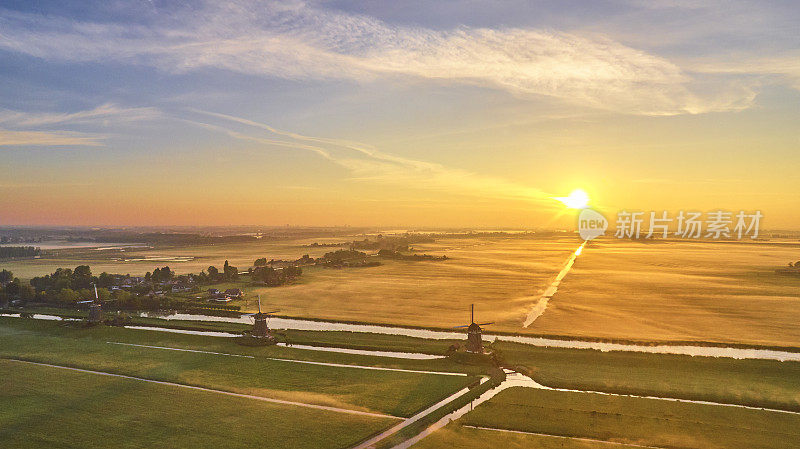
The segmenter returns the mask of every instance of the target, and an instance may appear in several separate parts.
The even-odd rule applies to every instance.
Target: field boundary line
[[[186,352],[199,353],[237,357],[247,358],[254,359],[254,356],[238,354],[224,353],[210,351],[187,349],[189,348],[177,348],[147,345],[119,342],[106,341],[107,344],[111,344],[129,346],[153,349],[171,350],[175,351]]]
[[[152,349],[170,350],[175,351],[199,353],[256,359],[316,365],[324,366],[372,370],[423,374],[468,377],[468,373],[447,372],[416,370],[407,369],[357,365],[333,363],[334,362],[324,362],[290,359],[271,357],[259,357],[247,355],[226,353],[170,347],[147,345],[128,343],[106,341],[107,344],[111,344],[131,346]]]
[[[467,425],[463,425],[463,427],[472,429],[510,433],[539,436],[562,439],[566,439],[590,442],[605,443],[605,444],[632,447],[652,449],[667,449],[659,446],[652,446],[633,443],[626,443],[583,437],[577,437],[561,435],[549,434],[534,432],[524,431],[487,427]]]
[[[445,372],[416,370],[397,368],[380,367],[331,363],[333,362],[325,362],[309,361],[290,359],[265,357],[265,359],[276,361],[281,361],[295,363],[318,365],[334,367],[352,368],[370,370],[387,371],[419,374],[440,375],[450,376],[469,377],[468,373]]]
[[[685,399],[663,396],[639,395],[607,392],[592,390],[583,390],[549,387],[538,383],[539,386],[524,386],[524,388],[532,388],[544,390],[574,393],[590,394],[641,399],[656,400],[680,403],[685,403],[710,406],[738,408],[757,411],[762,411],[795,415],[800,415],[800,412],[788,410],[754,406],[732,403],[727,403],[699,400]]]
[[[184,388],[200,391],[221,394],[236,397],[255,400],[272,403],[302,407],[341,413],[382,418],[390,418],[398,420],[405,420],[406,418],[380,413],[355,410],[336,407],[313,404],[285,400],[239,393],[171,382],[167,381],[162,381],[132,376],[92,370],[51,364],[10,358],[1,358],[0,360],[6,360],[21,363],[66,370],[85,373],[126,379],[175,387]]]

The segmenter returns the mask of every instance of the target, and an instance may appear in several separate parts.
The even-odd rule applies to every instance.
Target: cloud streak
[[[0,128],[0,146],[90,146],[95,147],[104,145],[102,144],[103,137],[78,133],[62,131],[53,132],[33,131],[17,131],[4,129]]]
[[[705,58],[701,60],[688,60],[685,64],[693,70],[698,72],[722,75],[738,75],[771,76],[783,78],[793,88],[800,90],[800,52],[795,51],[782,54],[767,56],[752,54],[741,54],[736,57],[725,60],[717,60],[713,58]]]
[[[515,183],[499,177],[481,175],[465,170],[449,167],[439,164],[402,157],[382,152],[368,145],[350,141],[309,136],[281,130],[266,124],[235,116],[193,109],[192,111],[225,122],[243,125],[250,130],[244,132],[235,130],[224,124],[211,124],[200,121],[183,119],[183,120],[213,131],[221,132],[233,138],[268,145],[274,145],[312,152],[347,170],[352,180],[379,183],[482,198],[529,201],[540,203],[546,207],[554,205],[550,195],[537,188]],[[257,130],[265,131],[279,139],[262,137],[252,133]]]
[[[111,103],[107,103],[92,109],[68,113],[32,112],[24,112],[8,110],[0,110],[0,146],[104,146],[105,135],[64,130],[53,130],[47,129],[55,126],[62,127],[67,127],[75,125],[98,125],[107,126],[111,124],[116,125],[120,123],[154,119],[162,116],[159,110],[152,108],[125,108]]]
[[[11,111],[0,111],[0,124],[24,127],[33,127],[60,124],[74,124],[99,123],[106,124],[112,120],[114,123],[146,120],[150,120],[160,116],[160,112],[154,108],[124,108],[112,103],[106,103],[90,110],[79,111],[72,113],[38,113]]]
[[[521,97],[548,96],[585,106],[628,113],[652,115],[668,115],[742,109],[752,104],[753,86],[726,83],[710,93],[695,85],[693,78],[670,61],[624,45],[601,36],[522,28],[460,28],[443,30],[391,25],[367,16],[332,11],[300,3],[238,2],[207,2],[200,7],[144,17],[145,24],[76,21],[65,18],[9,12],[0,21],[0,48],[52,60],[83,61],[116,61],[157,67],[168,72],[179,73],[213,67],[250,74],[296,79],[342,79],[360,82],[405,78],[425,79],[442,83],[475,85],[503,90]]]

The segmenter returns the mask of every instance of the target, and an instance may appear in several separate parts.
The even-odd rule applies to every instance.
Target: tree
[[[141,308],[141,302],[138,296],[131,293],[123,290],[118,291],[114,292],[113,297],[116,301],[116,307],[123,309],[137,309]]]
[[[232,281],[238,279],[238,268],[230,265],[226,259],[223,269],[223,276],[226,281]]]
[[[94,300],[95,298],[93,289],[85,288],[87,289],[81,289],[77,291],[78,295],[80,296],[81,300],[87,301]]]
[[[209,280],[212,282],[217,282],[219,279],[219,271],[216,267],[212,266],[209,266],[207,270],[208,272]]]
[[[19,293],[19,298],[24,301],[31,301],[35,299],[36,295],[36,291],[32,286],[21,283]]]
[[[299,275],[302,270],[298,267],[287,267],[280,270],[276,270],[273,268],[268,266],[266,267],[256,267],[252,274],[252,280],[255,282],[261,282],[269,286],[279,286],[285,284],[288,278],[292,275]]]
[[[9,297],[14,298],[19,297],[22,285],[22,284],[19,278],[15,278],[6,285],[4,290]]]
[[[271,267],[257,267],[252,274],[251,277],[254,282],[260,282],[264,283],[268,285],[279,285],[279,281],[278,276],[275,270]]]
[[[72,305],[76,304],[80,297],[79,293],[69,288],[65,288],[60,291],[57,296],[57,299],[59,303]]]
[[[109,290],[105,288],[98,288],[97,290],[98,296],[101,301],[108,301],[112,296],[110,290]],[[94,298],[93,294],[92,296],[92,300]]]
[[[167,281],[171,280],[174,278],[175,274],[168,266],[164,266],[161,270],[161,274],[163,279]]]
[[[104,272],[99,275],[97,282],[97,286],[99,287],[108,288],[114,285],[114,280],[115,282],[114,276],[111,275],[106,272]]]
[[[4,285],[12,281],[13,279],[13,274],[12,272],[5,269],[3,269],[0,273],[0,285]]]
[[[255,267],[266,266],[267,264],[267,260],[264,256],[263,258],[259,258],[254,261],[254,265]]]
[[[156,283],[166,282],[172,279],[175,273],[167,266],[155,269],[151,277],[152,281]]]
[[[290,266],[283,268],[283,271],[286,276],[290,278],[298,277],[302,274],[302,270],[300,267],[296,266]]]
[[[93,279],[91,270],[88,265],[83,265],[76,267],[72,274],[72,288],[78,289],[87,288],[92,285]]]

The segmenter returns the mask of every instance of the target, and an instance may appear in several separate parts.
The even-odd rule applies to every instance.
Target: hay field
[[[379,267],[332,269],[307,266],[297,284],[273,288],[242,285],[249,301],[236,303],[252,310],[255,296],[261,294],[265,303],[289,316],[432,327],[447,327],[468,323],[470,303],[476,304],[476,320],[496,322],[486,331],[496,331],[640,340],[707,341],[800,347],[800,277],[775,274],[775,269],[800,259],[800,245],[796,242],[727,243],[694,241],[636,242],[605,238],[587,245],[544,312],[529,328],[522,328],[524,318],[580,243],[577,237],[566,235],[546,237],[472,236],[439,238],[433,243],[413,245],[415,252],[449,256],[447,261],[407,261],[387,260]],[[65,253],[64,258],[4,262],[0,265],[21,277],[51,272],[58,267],[89,263],[96,274],[102,271],[139,274],[167,264],[179,273],[196,272],[212,264],[220,268],[226,259],[243,270],[258,257],[293,260],[305,254],[317,257],[336,248],[307,246],[314,242],[347,241],[347,237],[335,238],[313,238],[233,244],[143,249],[125,252],[127,258],[192,257],[192,261],[111,261],[117,254],[89,250]]]
[[[262,301],[280,310],[282,315],[420,326],[449,327],[469,323],[469,308],[471,303],[476,304],[476,320],[498,322],[492,329],[512,331],[519,330],[527,309],[538,296],[538,291],[547,284],[577,245],[574,239],[472,238],[441,239],[435,243],[414,245],[416,252],[437,255],[446,255],[451,259],[444,261],[384,261],[384,265],[378,267],[335,269],[314,267],[306,269],[298,284],[276,288],[256,288],[248,291],[262,295]]]
[[[787,242],[750,243],[694,242],[690,241],[645,243],[606,239],[587,246],[544,313],[529,329],[534,332],[614,338],[711,341],[800,346],[800,277],[776,274],[774,270],[800,258],[800,245]]]

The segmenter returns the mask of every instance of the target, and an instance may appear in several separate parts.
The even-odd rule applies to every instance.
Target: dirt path
[[[429,415],[440,408],[466,394],[470,391],[470,388],[464,388],[420,412],[400,423],[377,435],[367,440],[352,448],[353,449],[365,449],[370,448],[381,441],[395,434],[410,425]],[[482,383],[488,380],[488,378],[484,378],[480,380]]]

